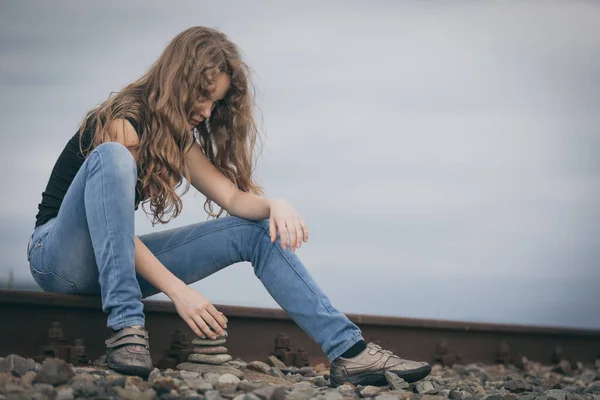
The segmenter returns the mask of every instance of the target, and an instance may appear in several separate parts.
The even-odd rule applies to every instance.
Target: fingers
[[[205,338],[206,337],[199,328],[195,321],[191,318],[188,318],[184,320],[192,330],[197,336],[201,338]]]
[[[211,306],[207,308],[207,309],[209,313],[215,320],[219,326],[220,328],[224,329],[227,327],[227,323],[225,318],[223,314],[218,311],[212,304]],[[222,332],[218,334],[222,335],[224,333]]]
[[[305,223],[301,218],[299,221],[301,227],[303,231],[303,236],[305,244],[308,240],[308,229]]]
[[[274,220],[272,219],[270,219],[269,224],[269,229],[270,233],[271,243],[275,242],[276,238],[276,225]]]
[[[293,252],[297,249],[301,247],[302,242],[308,242],[308,229],[305,223],[302,219],[298,219],[291,221],[287,221],[283,219],[276,221],[270,220],[269,225],[271,240],[273,243],[276,239],[276,232],[279,231],[280,235],[280,240],[283,251],[289,246],[289,250]]]
[[[219,324],[214,318],[207,310],[203,310],[200,315],[205,322],[212,330],[209,334],[208,336],[213,340],[217,338],[217,336],[221,336],[225,335],[223,330]]]
[[[214,331],[213,333],[210,328],[203,319],[204,318],[200,315],[194,315],[192,318],[195,323],[200,330],[202,334],[203,335],[197,335],[203,338],[207,338],[214,339],[212,338],[215,337]]]
[[[297,238],[296,247],[299,248],[301,247],[303,241],[305,241],[304,238],[304,234],[301,225],[299,221],[298,220],[295,224],[296,234]]]
[[[287,224],[289,237],[289,243],[290,249],[293,253],[297,247],[297,231],[295,226],[292,221],[291,223]]]
[[[277,227],[280,233],[280,240],[282,248],[284,251],[286,249],[288,241],[288,232],[284,220],[280,220],[278,221],[277,222]]]

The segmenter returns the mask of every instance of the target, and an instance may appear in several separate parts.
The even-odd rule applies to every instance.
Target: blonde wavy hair
[[[242,191],[263,194],[262,188],[257,185],[252,178],[257,140],[259,136],[253,114],[255,91],[249,67],[242,61],[239,49],[220,31],[205,27],[192,27],[178,34],[167,46],[145,75],[108,98],[105,102],[88,112],[80,127],[80,146],[87,122],[92,124],[93,134],[91,144],[82,154],[88,154],[93,148],[110,139],[106,121],[123,118],[131,118],[139,124],[140,142],[131,149],[137,150],[138,182],[143,205],[149,204],[150,212],[144,207],[145,213],[153,215],[152,223],[165,223],[181,213],[183,204],[176,190],[182,185],[184,177],[187,182],[182,195],[189,190],[189,172],[185,162],[185,155],[198,140],[205,155],[217,169],[225,175]],[[231,86],[224,99],[218,102],[210,117],[198,126],[198,134],[196,139],[188,123],[195,103],[199,97],[208,97],[216,79],[223,72],[230,77]],[[224,209],[214,212],[211,199],[207,198],[204,207],[209,216],[219,217]]]

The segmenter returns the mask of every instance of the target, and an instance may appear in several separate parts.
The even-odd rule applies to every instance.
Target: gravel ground
[[[414,399],[431,400],[457,399],[522,400],[557,400],[600,399],[600,359],[593,365],[585,366],[581,364],[573,365],[565,361],[557,365],[547,366],[525,360],[520,369],[514,366],[473,364],[448,367],[434,365],[430,376],[416,383],[409,384],[394,375],[388,375],[389,386],[384,387],[343,385],[337,388],[331,388],[329,380],[329,371],[324,364],[301,368],[287,367],[277,360],[270,359],[268,364],[258,361],[247,363],[238,359],[227,364],[235,368],[235,373],[196,372],[172,370],[154,370],[146,381],[136,377],[127,377],[99,367],[74,367],[59,359],[47,359],[42,365],[14,354],[0,360],[0,399],[53,399],[66,400],[80,398],[120,398],[134,400],[166,399],[237,400],[343,400],[370,398],[377,400]]]

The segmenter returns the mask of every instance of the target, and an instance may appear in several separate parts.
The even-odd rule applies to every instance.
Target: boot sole
[[[110,363],[106,365],[112,370],[119,373],[126,375],[132,375],[141,377],[145,379],[150,375],[151,369],[139,366],[121,365],[111,365]]]
[[[384,386],[388,385],[387,379],[386,379],[384,374],[381,373],[366,372],[359,374],[350,377],[346,377],[340,382],[335,381],[333,376],[330,377],[330,381],[333,387],[337,387],[346,382],[350,383],[355,386],[360,385],[364,386],[368,385],[377,386]],[[410,371],[396,371],[392,372],[409,383],[413,383],[422,379],[429,375],[431,371],[431,367],[429,365]]]

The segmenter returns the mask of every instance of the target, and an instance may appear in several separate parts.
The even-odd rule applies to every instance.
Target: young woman
[[[100,294],[113,336],[107,341],[107,363],[113,370],[127,374],[148,375],[152,368],[141,298],[163,291],[173,302],[179,314],[198,337],[216,338],[227,326],[227,320],[204,296],[187,286],[239,261],[251,261],[255,273],[275,300],[307,334],[319,344],[331,362],[331,381],[334,386],[346,381],[356,384],[384,384],[384,371],[392,371],[408,381],[420,380],[430,372],[429,364],[402,359],[374,344],[364,342],[359,329],[332,305],[294,252],[309,238],[306,224],[290,204],[282,200],[264,198],[252,177],[253,152],[257,131],[253,118],[253,91],[248,71],[236,46],[220,31],[204,27],[192,27],[176,36],[146,74],[88,113],[77,133],[69,141],[55,164],[40,205],[28,251],[31,273],[43,290],[62,293]],[[176,189],[184,179],[207,197],[205,208],[210,215],[218,218],[224,209],[230,216],[137,237],[134,232],[134,212],[140,204],[156,223],[166,223],[181,212],[182,203]],[[221,208],[218,213],[212,209],[213,202]]]

